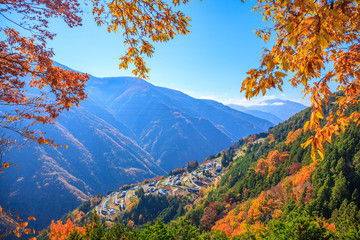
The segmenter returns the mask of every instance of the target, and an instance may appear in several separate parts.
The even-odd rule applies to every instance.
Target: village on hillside
[[[177,169],[170,172],[169,175],[162,178],[158,178],[150,180],[145,180],[144,182],[134,185],[126,185],[120,188],[120,190],[111,192],[96,206],[95,210],[99,216],[105,218],[106,221],[111,221],[115,216],[119,216],[131,208],[132,204],[137,197],[136,192],[141,187],[146,195],[182,196],[186,195],[191,198],[194,203],[199,197],[199,192],[201,188],[207,188],[220,180],[223,168],[221,161],[221,156],[218,157],[213,159],[208,159],[199,165],[197,162],[189,162],[186,168],[182,169]]]

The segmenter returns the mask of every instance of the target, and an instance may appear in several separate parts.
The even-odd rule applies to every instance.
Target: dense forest
[[[137,191],[138,198],[131,210],[108,226],[88,207],[84,210],[84,204],[78,208],[86,211],[81,224],[72,223],[70,215],[49,227],[39,239],[57,239],[61,236],[71,239],[276,239],[360,239],[360,188],[360,130],[354,122],[343,134],[333,137],[332,142],[325,146],[325,156],[323,160],[312,161],[310,149],[300,147],[312,133],[302,131],[303,125],[310,116],[310,109],[307,109],[266,132],[243,138],[228,149],[220,153],[223,166],[227,166],[225,172],[218,184],[199,192],[199,199],[193,203],[179,197],[145,195],[141,189]]]

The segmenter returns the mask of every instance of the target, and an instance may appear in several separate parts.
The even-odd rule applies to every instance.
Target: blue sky
[[[145,60],[151,69],[150,76],[150,82],[155,85],[179,90],[198,98],[208,98],[220,101],[224,103],[236,103],[244,105],[258,103],[264,98],[259,97],[249,102],[244,99],[244,94],[240,92],[241,83],[249,69],[258,67],[260,58],[264,44],[261,39],[257,39],[253,30],[266,26],[260,14],[256,14],[251,10],[256,1],[247,1],[243,3],[239,0],[228,0],[224,1],[214,0],[194,1],[181,8],[186,14],[192,18],[190,35],[177,37],[172,41],[155,45],[156,49],[153,58]],[[119,76],[131,76],[131,71],[118,70],[119,58],[124,52],[122,34],[108,34],[105,27],[97,27],[91,14],[84,14],[83,19],[83,26],[70,29],[63,23],[55,20],[51,26],[57,37],[48,44],[54,49],[55,55],[54,60],[76,70],[94,75],[98,77]],[[268,92],[267,98],[279,97],[297,101],[301,101],[302,95],[300,89],[295,89],[285,84],[283,93],[277,90]],[[306,100],[303,104],[309,104]]]

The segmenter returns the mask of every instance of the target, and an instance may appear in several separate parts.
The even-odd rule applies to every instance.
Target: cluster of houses
[[[107,200],[103,207],[101,211],[101,214],[104,215],[114,215],[116,212],[116,210],[112,208],[108,209],[107,204],[106,206]]]
[[[159,191],[159,194],[166,196],[169,194],[167,190],[163,189],[159,189],[158,193]]]
[[[207,164],[200,167],[200,169],[206,169],[208,170],[213,169],[214,166],[212,162],[211,162],[207,163]],[[222,167],[222,165],[220,164],[216,164],[215,167],[215,172],[216,170],[215,175],[217,172],[217,175],[221,173]]]
[[[222,173],[222,165],[218,163],[214,162],[209,162],[202,165],[198,169],[191,172],[188,176],[192,184],[188,186],[188,183],[181,181],[184,181],[182,177],[186,177],[187,175],[186,173],[176,175],[167,177],[166,181],[162,184],[158,184],[158,180],[154,180],[142,186],[138,185],[133,187],[129,190],[125,190],[120,192],[114,192],[109,195],[100,206],[100,211],[102,215],[110,216],[116,213],[116,209],[108,207],[108,203],[111,197],[115,206],[118,206],[120,211],[125,209],[126,207],[124,198],[126,198],[129,191],[134,191],[141,187],[145,190],[146,194],[157,194],[165,196],[169,196],[170,192],[163,188],[167,186],[179,187],[172,189],[173,194],[177,194],[177,192],[186,190],[191,193],[198,193],[201,187],[208,184],[214,180],[212,178],[213,174],[218,175]],[[203,174],[201,176],[201,170]]]

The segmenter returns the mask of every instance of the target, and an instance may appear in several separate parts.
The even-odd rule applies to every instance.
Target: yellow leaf
[[[288,44],[293,45],[295,44],[295,38],[290,38],[288,42]]]
[[[310,122],[308,121],[307,121],[304,126],[304,128],[303,126],[304,130],[305,132],[308,128]]]
[[[307,80],[305,76],[302,76],[302,83],[305,87],[307,84]]]
[[[282,77],[284,77],[288,75],[282,72],[277,71],[276,70],[275,75],[277,78]]]
[[[340,15],[341,20],[346,21],[350,20],[349,19],[349,17],[347,15],[343,14]]]
[[[293,22],[289,22],[291,23],[288,23],[285,27],[288,33],[290,33],[294,30],[295,26],[295,23]]]
[[[324,118],[322,114],[318,111],[315,112],[315,113],[318,118],[323,119]]]
[[[261,89],[263,96],[267,93],[266,92],[265,88],[261,88]]]
[[[305,143],[301,144],[301,145],[302,148],[306,148],[308,145],[312,143],[313,139],[313,137],[310,137]]]
[[[36,218],[34,216],[30,216],[29,215],[28,220],[34,220],[35,222]]]
[[[313,148],[311,151],[311,157],[315,162],[316,158],[316,154]]]
[[[322,151],[318,150],[318,153],[322,160],[324,160],[324,153]]]
[[[281,68],[285,71],[286,71],[290,68],[289,67],[287,59],[284,58],[282,61]]]

